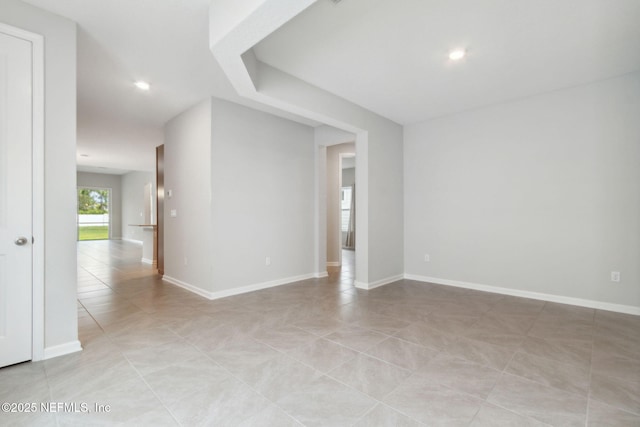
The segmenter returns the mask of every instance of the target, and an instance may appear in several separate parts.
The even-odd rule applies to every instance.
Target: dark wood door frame
[[[156,199],[157,225],[156,251],[157,257],[157,268],[160,275],[164,275],[164,199],[165,195],[164,188],[164,145],[156,146],[156,183],[157,195]]]

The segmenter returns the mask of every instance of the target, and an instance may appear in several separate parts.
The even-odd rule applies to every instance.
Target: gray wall
[[[405,272],[411,274],[640,307],[640,74],[635,74],[446,117],[405,127]],[[622,272],[622,281],[617,284],[610,281],[611,270]],[[430,254],[431,262],[423,262],[424,253]]]
[[[212,291],[211,246],[211,100],[207,99],[169,121],[165,126],[165,172],[164,239],[165,275],[200,289]],[[176,210],[177,217],[171,217],[170,210]],[[172,197],[168,196],[168,191],[172,191]]]
[[[121,176],[121,195],[122,207],[121,211],[122,225],[122,238],[130,240],[142,241],[144,230],[140,227],[133,227],[129,224],[142,224],[144,220],[145,203],[144,198],[145,196],[144,191],[145,187],[148,183],[152,184],[153,197],[154,201],[153,211],[155,212],[155,189],[156,185],[154,172],[130,172]],[[154,224],[155,222],[155,213],[154,215]]]
[[[244,286],[256,285],[311,274],[313,270],[314,243],[313,232],[313,207],[314,161],[312,128],[225,101],[215,99],[204,101],[173,119],[165,126],[165,191],[172,190],[173,196],[165,198],[165,275],[169,280],[178,281],[208,293],[225,292]],[[177,218],[169,217],[172,209],[177,210]],[[265,265],[265,257],[271,257],[271,266]]]
[[[314,153],[312,128],[229,102],[213,99],[212,151],[212,204],[213,280],[215,291],[285,279],[313,273],[314,241],[313,227],[314,209]],[[265,266],[265,257],[271,257],[271,266]]]
[[[404,217],[403,194],[403,126],[342,99],[331,95],[301,80],[295,79],[260,62],[260,94],[293,106],[290,111],[298,110],[327,123],[356,135],[356,170],[358,186],[357,197],[357,225],[359,230],[356,234],[356,287],[370,288],[402,278],[404,269]],[[325,145],[321,140],[334,139],[329,135],[334,131],[316,132],[316,140],[319,145]],[[322,205],[322,188],[318,188],[318,205]],[[321,164],[324,147],[318,147],[318,158]],[[318,238],[322,237],[323,225],[318,224]],[[346,132],[337,132],[344,137]]]
[[[73,345],[77,340],[76,273],[76,244],[75,221],[76,194],[75,190],[76,112],[76,25],[71,21],[16,0],[2,0],[0,22],[43,35],[45,40],[45,210],[45,348],[67,344]]]
[[[326,153],[327,175],[327,257],[327,265],[338,265],[341,261],[341,251],[342,247],[341,238],[342,234],[340,230],[340,190],[341,172],[339,158],[340,154],[355,153],[355,143],[345,143],[327,147]]]
[[[369,232],[367,248],[368,252],[368,283],[375,285],[378,281],[385,281],[401,277],[403,273],[404,250],[403,161],[403,128],[389,121],[376,119],[368,127],[368,162],[367,169],[368,179],[366,191],[368,195],[368,228]],[[360,270],[358,263],[359,255],[364,249],[360,242],[362,228],[359,211],[357,210],[357,226],[360,233],[356,232],[356,272]],[[357,200],[361,197],[363,190],[360,167],[360,148],[357,143],[356,169],[358,188],[356,194]]]
[[[121,175],[81,172],[77,172],[77,187],[111,189],[110,212],[110,238],[115,239],[121,239],[123,230],[122,218]],[[77,207],[77,200],[75,205]]]

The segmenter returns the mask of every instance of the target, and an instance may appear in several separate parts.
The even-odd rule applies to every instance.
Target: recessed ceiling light
[[[144,81],[137,81],[133,84],[135,84],[135,86],[141,90],[147,91],[150,90],[150,84]]]
[[[80,154],[80,157],[89,157],[89,155],[87,154]]]
[[[458,49],[451,51],[449,54],[449,59],[456,61],[461,59],[466,55],[466,51],[462,49]]]

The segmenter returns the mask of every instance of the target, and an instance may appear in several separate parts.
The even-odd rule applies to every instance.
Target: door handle
[[[18,237],[14,242],[16,245],[21,246],[22,246],[28,243],[28,239],[25,237]]]

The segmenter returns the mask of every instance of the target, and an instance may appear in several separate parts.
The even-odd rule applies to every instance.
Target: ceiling
[[[254,47],[254,52],[260,61],[402,124],[413,123],[449,114],[612,77],[640,69],[640,0],[493,0],[485,1],[455,0],[344,0],[338,3],[328,0],[320,0]],[[448,60],[448,51],[456,48],[467,49],[467,56],[459,62]]]
[[[77,159],[79,170],[119,174],[130,170],[155,171],[155,147],[163,143],[163,124],[189,107],[210,96],[225,99],[315,126],[316,123],[239,97],[211,54],[208,44],[209,0],[23,0],[33,5],[71,19],[78,23],[78,86],[78,112]],[[137,80],[146,80],[152,85],[149,92],[141,92],[132,84]]]
[[[393,1],[371,0],[320,0],[252,48],[258,60],[397,122],[406,124],[619,75],[640,69],[640,0],[401,0]],[[129,170],[155,170],[155,147],[163,142],[162,127],[169,119],[211,95],[314,126],[319,123],[238,96],[208,48],[209,0],[23,0],[28,3],[78,22],[78,170],[124,173]],[[447,59],[448,50],[461,47],[468,51],[468,56],[456,64]],[[138,79],[151,82],[151,92],[142,92],[132,85]]]

